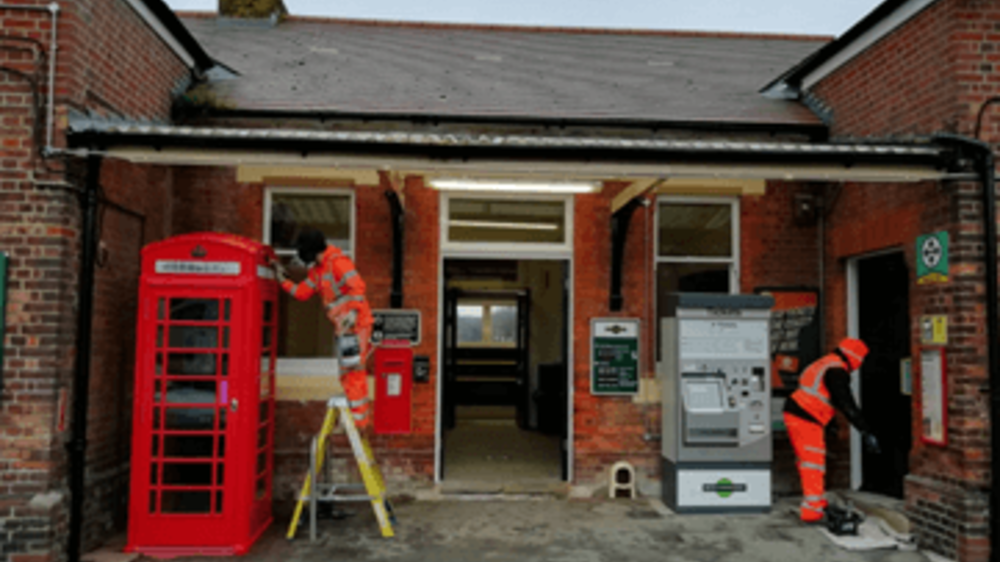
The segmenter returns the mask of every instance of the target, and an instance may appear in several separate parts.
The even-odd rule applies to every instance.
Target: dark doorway
[[[515,260],[448,260],[444,263],[443,357],[441,415],[441,478],[451,481],[466,482],[558,481],[566,479],[567,392],[566,361],[568,320],[567,267],[563,261]]]
[[[902,360],[910,357],[911,329],[909,310],[909,276],[903,252],[858,260],[858,286],[859,336],[871,350],[860,372],[861,406],[864,415],[881,444],[882,452],[878,454],[862,452],[862,481],[861,490],[899,498],[903,498],[903,480],[908,471],[908,458],[912,442],[911,397],[902,393],[900,376]]]

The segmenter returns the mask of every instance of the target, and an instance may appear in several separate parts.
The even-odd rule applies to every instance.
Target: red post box
[[[413,350],[408,341],[391,340],[382,342],[375,350],[374,373],[376,391],[374,406],[374,429],[376,434],[406,434],[411,432]]]
[[[274,375],[278,288],[270,262],[272,250],[258,242],[230,235],[205,233],[180,236],[147,246],[143,251],[137,341],[130,510],[127,551],[157,556],[244,554],[271,522],[274,409]]]

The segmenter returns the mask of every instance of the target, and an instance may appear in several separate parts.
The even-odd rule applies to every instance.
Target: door
[[[225,490],[233,479],[229,468],[239,464],[231,456],[232,408],[236,406],[229,380],[231,357],[232,326],[238,323],[233,316],[233,294],[220,292],[179,295],[155,292],[143,306],[155,316],[144,313],[146,346],[151,352],[144,354],[137,393],[137,445],[140,449],[137,459],[148,468],[148,484],[139,500],[145,500],[145,509],[137,515],[145,519],[137,528],[136,544],[175,545],[203,545],[226,544],[235,529],[230,517],[235,498]]]
[[[903,480],[908,471],[908,458],[912,441],[911,397],[902,393],[900,382],[900,362],[910,356],[909,274],[907,270],[904,256],[901,252],[859,260],[858,265],[858,306],[859,336],[871,349],[860,371],[860,393],[862,413],[881,443],[882,454],[862,453],[862,490],[899,498],[903,498]]]

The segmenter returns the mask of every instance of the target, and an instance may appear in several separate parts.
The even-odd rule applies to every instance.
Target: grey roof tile
[[[631,120],[643,122],[711,122],[816,125],[820,122],[805,106],[793,101],[764,98],[758,89],[823,45],[822,40],[807,38],[554,30],[375,24],[334,20],[289,20],[272,29],[217,25],[213,18],[185,17],[183,22],[211,55],[239,73],[237,78],[212,82],[213,91],[242,110],[313,111],[452,117],[509,117],[578,120]]]

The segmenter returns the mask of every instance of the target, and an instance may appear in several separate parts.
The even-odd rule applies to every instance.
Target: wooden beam
[[[702,195],[764,195],[766,190],[766,179],[712,178],[670,178],[663,181],[656,189],[656,193],[671,194]]]
[[[630,186],[616,195],[612,202],[611,209],[613,215],[615,213],[635,198],[640,197],[644,195],[663,181],[657,177],[652,179],[645,179],[633,182]]]
[[[379,174],[376,170],[348,169],[314,166],[268,166],[240,165],[237,169],[237,181],[244,183],[266,183],[272,185],[294,186],[299,185],[307,186],[320,185],[366,185],[375,186],[379,185]]]

